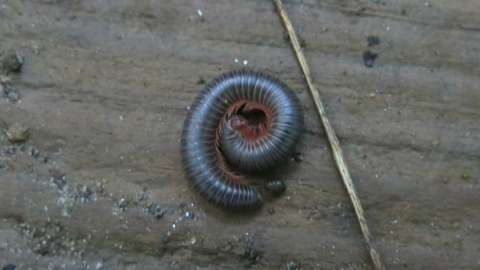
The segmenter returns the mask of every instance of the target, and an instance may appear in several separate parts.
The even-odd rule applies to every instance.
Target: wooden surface
[[[26,56],[21,74],[10,76],[22,98],[14,104],[0,97],[0,185],[0,264],[13,263],[26,269],[48,269],[49,265],[64,269],[139,269],[284,269],[295,264],[305,269],[370,269],[370,264],[355,217],[331,157],[325,138],[296,61],[271,1],[178,1],[38,1],[0,0],[0,50],[15,47]],[[337,132],[371,228],[388,269],[475,269],[479,268],[480,236],[480,78],[480,2],[475,0],[453,1],[366,1],[285,1],[285,6],[303,42],[305,52],[332,124]],[[202,87],[201,79],[210,80],[222,72],[244,67],[244,60],[248,61],[247,67],[267,71],[294,87],[305,106],[307,130],[298,149],[304,156],[303,163],[292,162],[277,175],[288,182],[287,192],[279,198],[269,200],[260,212],[252,214],[231,214],[212,207],[193,191],[185,178],[179,156],[179,139],[186,110]],[[2,134],[15,121],[30,127],[31,138],[23,145],[12,146]],[[372,68],[364,67],[362,55],[367,49],[380,54]],[[144,209],[151,203],[157,203],[166,213],[157,220]],[[368,49],[366,39],[370,35],[378,35],[382,44]],[[29,153],[33,147],[41,152],[35,159]],[[66,187],[58,187],[64,174]]]
[[[315,85],[312,78],[311,72],[298,37],[286,10],[281,0],[275,0],[274,2],[280,17],[285,28],[288,33],[289,39],[305,78],[311,96],[330,146],[335,163],[354,210],[365,241],[366,247],[369,252],[373,265],[376,270],[384,270],[385,268],[382,262],[381,256],[378,252],[368,226],[363,207],[357,193],[347,165],[343,153],[339,140],[326,114],[325,107],[322,102],[318,90]],[[366,38],[370,46],[377,45],[368,40],[373,36]],[[373,65],[366,64],[369,68]],[[379,43],[378,36],[376,43]]]

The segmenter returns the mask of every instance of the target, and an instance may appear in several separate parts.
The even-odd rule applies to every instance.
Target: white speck
[[[123,121],[124,120],[124,116],[122,115],[120,115],[119,118],[120,121]]]
[[[236,57],[234,60],[235,63],[238,63],[239,61]]]
[[[186,109],[188,111],[192,108],[189,106],[187,106]]]
[[[248,60],[244,60],[243,63],[243,65],[247,65],[248,64]]]
[[[386,31],[389,31],[390,30],[390,26],[386,26]]]
[[[101,262],[97,262],[96,267],[95,265],[95,269],[97,269],[98,270],[103,268],[103,263]]]
[[[203,16],[203,11],[199,9],[197,9],[197,15],[201,17]]]
[[[172,224],[172,228],[175,229],[176,228],[176,224]]]

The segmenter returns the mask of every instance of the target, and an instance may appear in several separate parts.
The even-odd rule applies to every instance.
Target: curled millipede
[[[239,171],[247,173],[258,172],[268,170],[283,161],[294,153],[294,148],[303,129],[303,113],[299,100],[291,89],[276,78],[262,73],[250,71],[233,71],[219,76],[204,89],[196,99],[190,109],[184,124],[182,139],[182,156],[187,175],[197,190],[210,201],[220,206],[233,209],[244,208],[256,208],[262,205],[263,200],[261,194],[240,175]]]

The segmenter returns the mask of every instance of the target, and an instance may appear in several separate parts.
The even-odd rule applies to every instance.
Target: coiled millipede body
[[[220,206],[233,209],[244,208],[256,208],[262,205],[263,201],[262,196],[253,185],[248,184],[239,172],[251,173],[267,170],[277,165],[292,155],[296,144],[303,129],[303,114],[300,102],[293,91],[280,81],[271,76],[262,73],[250,71],[233,71],[219,76],[210,83],[206,87],[195,100],[188,113],[184,126],[182,137],[182,156],[187,175],[197,190],[210,201]]]

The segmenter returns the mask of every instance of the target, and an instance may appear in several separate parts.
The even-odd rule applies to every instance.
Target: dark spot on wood
[[[200,76],[198,80],[197,79],[197,84],[202,85],[200,84],[205,84],[206,82],[204,78]]]
[[[378,56],[378,54],[370,51],[366,51],[363,53],[363,57],[364,65],[369,68],[373,67],[374,63]]]
[[[1,269],[4,270],[14,270],[16,269],[16,265],[12,264],[8,264],[6,265]]]
[[[371,36],[367,36],[367,40],[368,46],[369,47],[375,46],[380,44],[380,38],[378,36],[370,35]]]
[[[271,180],[273,181],[268,181],[265,185],[265,189],[275,195],[279,195],[283,193],[286,189],[286,185],[284,181],[280,180]]]

